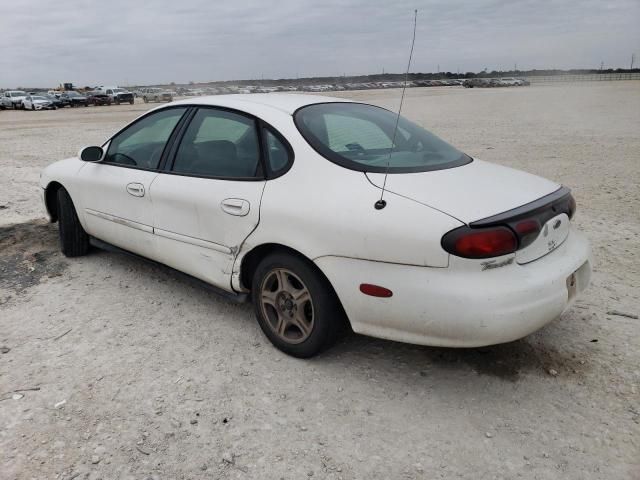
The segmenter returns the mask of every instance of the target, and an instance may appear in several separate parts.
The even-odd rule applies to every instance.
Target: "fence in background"
[[[544,83],[567,82],[607,81],[626,80],[640,80],[640,72],[635,72],[631,73],[613,73],[591,74],[564,74],[544,76],[532,76],[524,77],[531,83]]]

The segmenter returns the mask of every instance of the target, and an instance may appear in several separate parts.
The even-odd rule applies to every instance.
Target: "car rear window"
[[[350,169],[361,171],[384,173],[388,169],[389,173],[404,173],[428,171],[455,167],[471,162],[471,158],[418,125],[402,117],[398,121],[396,113],[375,106],[357,103],[336,102],[309,105],[298,110],[294,116],[295,123],[303,136],[316,151],[333,162]],[[394,140],[394,133],[397,119],[399,125]]]

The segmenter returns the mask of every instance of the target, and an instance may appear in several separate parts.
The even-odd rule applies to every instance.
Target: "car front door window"
[[[110,142],[104,163],[108,163],[153,170],[157,169],[165,146],[175,127],[187,108],[170,108],[152,114],[140,120],[115,136]]]

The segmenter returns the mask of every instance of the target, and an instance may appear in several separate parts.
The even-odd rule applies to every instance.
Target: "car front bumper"
[[[416,344],[452,347],[475,347],[509,342],[530,334],[557,318],[589,284],[591,272],[589,243],[583,235],[573,229],[562,245],[542,258],[525,265],[512,262],[503,267],[484,270],[471,263],[473,268],[459,268],[459,262],[446,268],[435,268],[401,265],[339,257],[322,257],[314,260],[331,282],[339,297],[355,332],[376,337]],[[358,291],[361,283],[376,284],[390,289],[394,295],[388,299],[368,296]]]

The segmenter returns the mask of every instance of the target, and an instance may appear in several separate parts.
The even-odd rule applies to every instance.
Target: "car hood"
[[[540,177],[518,170],[474,159],[471,163],[458,167],[426,172],[388,175],[386,189],[390,192],[403,196],[441,211],[467,224],[471,222],[504,212],[528,203],[557,190],[560,185]],[[384,180],[384,174],[376,173],[366,173],[367,177],[375,186],[382,187]]]

